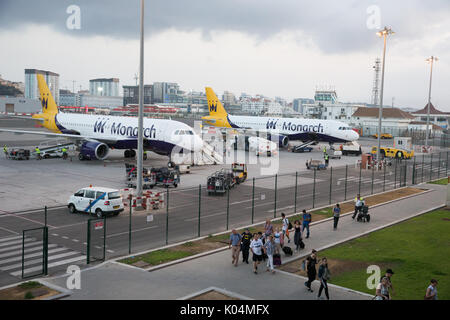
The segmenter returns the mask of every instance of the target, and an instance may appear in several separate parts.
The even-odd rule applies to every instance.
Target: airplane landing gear
[[[127,158],[134,158],[136,155],[136,151],[134,150],[125,150],[124,153],[124,157]]]

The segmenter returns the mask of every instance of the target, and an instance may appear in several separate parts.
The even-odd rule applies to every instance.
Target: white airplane
[[[285,118],[246,116],[238,116],[228,115],[222,104],[217,97],[212,88],[207,87],[206,92],[209,110],[210,115],[202,118],[207,124],[218,127],[229,128],[233,128],[239,130],[251,130],[257,132],[262,132],[277,137],[280,147],[287,147],[290,140],[300,140],[306,144],[310,144],[318,142],[339,143],[344,143],[354,141],[359,139],[359,134],[343,122],[331,120]],[[275,137],[270,137],[273,141]]]
[[[105,160],[108,156],[110,149],[125,149],[125,157],[135,157],[138,141],[138,118],[112,116],[59,113],[55,102],[42,75],[37,75],[38,84],[40,92],[40,99],[42,106],[42,113],[34,115],[33,119],[40,120],[44,128],[49,129],[51,133],[43,132],[12,130],[0,128],[0,132],[10,132],[18,134],[35,134],[50,137],[60,137],[69,139],[78,147],[80,160]],[[186,151],[197,152],[203,149],[203,140],[194,132],[192,128],[182,122],[170,120],[145,118],[143,127],[144,143],[144,150],[171,157],[172,152],[181,152]]]

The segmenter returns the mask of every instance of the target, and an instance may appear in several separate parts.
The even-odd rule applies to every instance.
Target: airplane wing
[[[117,141],[113,139],[101,139],[84,136],[80,135],[68,134],[63,134],[47,132],[39,131],[12,130],[0,128],[0,132],[12,133],[18,135],[28,134],[39,135],[46,137],[53,137],[66,138],[70,140],[76,141],[95,140],[100,142],[109,143],[113,143]]]

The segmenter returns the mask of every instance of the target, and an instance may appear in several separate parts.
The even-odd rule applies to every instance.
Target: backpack
[[[292,223],[288,220],[288,230],[294,229],[293,228],[293,227]]]
[[[291,256],[292,256],[293,253],[291,248],[288,246],[284,246],[282,249],[285,254]]]

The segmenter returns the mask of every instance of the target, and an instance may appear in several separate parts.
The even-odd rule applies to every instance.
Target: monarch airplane
[[[0,128],[0,132],[10,132],[18,134],[35,134],[50,137],[62,137],[70,140],[78,146],[80,160],[103,160],[107,158],[111,149],[125,149],[125,157],[134,157],[138,144],[138,118],[112,116],[60,113],[43,76],[38,74],[37,77],[42,108],[42,112],[31,117],[42,122],[43,127],[51,132],[45,132],[10,130]],[[171,157],[172,151],[179,152],[186,151],[197,152],[203,149],[203,141],[198,135],[194,133],[192,128],[182,122],[170,120],[145,118],[143,127],[144,145],[144,150]]]
[[[280,147],[287,147],[290,140],[300,140],[306,144],[310,144],[319,142],[338,143],[344,143],[354,141],[359,139],[359,134],[343,122],[332,120],[305,119],[247,116],[234,116],[228,114],[211,87],[206,87],[206,92],[209,110],[209,116],[201,118],[208,124],[216,127],[229,128],[233,128],[237,130],[250,130],[258,132],[263,132],[272,135],[272,141],[276,136]]]

